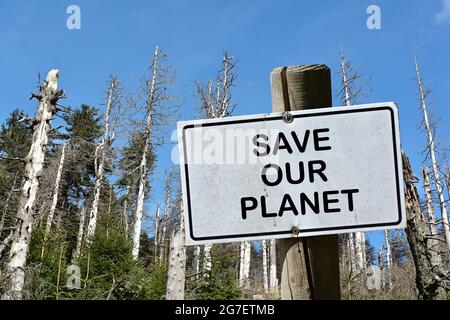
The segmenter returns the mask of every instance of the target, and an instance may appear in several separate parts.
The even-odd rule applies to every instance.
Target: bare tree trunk
[[[158,201],[157,206],[157,210],[155,222],[154,242],[154,259],[155,263],[157,262],[158,258],[158,254],[159,240],[158,242],[160,223],[160,204]]]
[[[44,242],[41,253],[41,258],[43,257],[45,248],[45,244],[48,239],[53,221],[54,215],[58,201],[58,197],[59,193],[61,178],[64,165],[66,148],[68,144],[64,144],[62,148],[61,153],[57,174],[56,176],[54,189],[53,194],[52,203],[47,217],[45,230],[44,233]]]
[[[83,239],[84,233],[85,218],[86,212],[86,208],[87,207],[83,206],[80,212],[79,228],[77,237],[77,241],[75,251],[73,256],[73,260],[74,260],[80,256]]]
[[[269,251],[270,255],[270,270],[269,284],[270,292],[275,293],[273,292],[277,292],[278,288],[277,269],[277,262],[276,245],[276,241],[272,238],[269,243],[270,243]]]
[[[184,231],[184,218],[182,201],[180,201],[180,224],[178,230],[173,230],[172,232],[170,244],[169,260],[168,277],[166,289],[166,300],[183,300],[184,298],[185,277],[186,263],[186,247]]]
[[[160,263],[163,263],[165,261],[166,247],[166,240],[167,226],[169,219],[170,214],[171,198],[172,191],[171,186],[171,179],[170,177],[171,173],[170,173],[166,176],[165,197],[165,207],[161,233],[160,255]]]
[[[110,139],[110,129],[109,131],[110,123],[110,117],[114,100],[114,96],[116,92],[117,88],[117,83],[115,78],[111,78],[110,83],[110,87],[108,91],[108,95],[106,107],[106,111],[104,117],[104,128],[103,137],[101,142],[99,146],[97,146],[95,158],[96,162],[95,166],[96,172],[96,181],[94,191],[94,198],[90,212],[89,216],[89,220],[87,230],[87,242],[89,243],[92,239],[95,233],[97,222],[98,210],[100,198],[101,190],[104,178],[104,169],[107,154],[106,153],[109,145]],[[99,152],[100,154],[100,161],[97,168],[97,161]]]
[[[351,106],[352,102],[359,94],[352,92],[352,84],[360,76],[356,74],[348,74],[347,68],[351,68],[351,63],[346,60],[341,47],[340,53],[341,73],[341,80],[343,92],[344,102],[346,106]],[[365,235],[361,232],[355,232],[351,238],[352,242],[348,245],[354,245],[351,249],[352,254],[350,255],[352,268],[356,269],[361,270],[365,268],[364,262],[366,253],[365,252]]]
[[[244,285],[244,273],[245,247],[245,242],[241,242],[240,245],[240,254],[239,273],[238,287],[243,287]]]
[[[133,258],[137,260],[139,253],[141,229],[144,210],[145,190],[147,178],[147,158],[150,147],[150,143],[154,109],[155,94],[156,88],[156,83],[158,64],[158,56],[159,48],[156,47],[153,58],[152,68],[153,70],[149,95],[147,99],[147,114],[145,132],[145,141],[140,166],[140,173],[139,188],[136,208],[136,212],[134,220],[133,233],[132,240],[133,238]]]
[[[263,280],[263,284],[264,292],[267,293],[268,293],[268,277],[267,262],[268,258],[267,251],[267,242],[266,240],[262,240],[262,256]]]
[[[193,279],[196,280],[199,278],[200,267],[200,263],[201,247],[199,246],[195,246],[193,254],[192,264],[192,268],[193,274],[194,274]]]
[[[385,241],[386,251],[386,266],[385,270],[386,278],[386,282],[388,287],[391,288],[392,284],[391,282],[392,262],[391,247],[390,245],[388,231],[386,230],[384,230]]]
[[[407,227],[406,231],[411,252],[413,257],[416,273],[416,285],[419,292],[419,298],[425,300],[431,300],[446,299],[449,292],[448,279],[448,275],[441,264],[435,264],[428,250],[427,241],[427,235],[429,231],[427,224],[423,219],[418,192],[414,184],[417,180],[414,176],[410,164],[409,159],[403,151],[402,155],[404,180],[405,186],[405,201],[407,220]]]
[[[381,288],[384,288],[386,284],[385,280],[386,278],[385,265],[383,259],[383,255],[382,250],[381,248],[378,252],[378,264],[381,280]]]
[[[212,244],[206,244],[205,246],[204,244],[204,248],[203,253],[204,251],[203,259],[203,263],[202,267],[204,275],[204,277],[208,277],[208,274],[211,269],[212,266],[211,261],[211,256]]]
[[[437,229],[437,225],[435,219],[435,209],[428,169],[427,167],[423,167],[422,172],[424,184],[424,193],[426,198],[427,206],[427,218],[430,230],[430,236],[427,242],[428,248],[429,253],[430,253],[433,265],[443,263],[440,256],[439,243],[439,234]]]
[[[356,232],[355,234],[354,232],[355,240],[355,248],[356,264],[357,270],[362,271],[360,270],[364,270],[364,260],[363,245],[362,247],[363,241],[363,237],[362,232]]]
[[[240,251],[241,255],[240,264],[239,285],[241,287],[246,287],[248,286],[249,278],[250,262],[251,256],[251,243],[248,241],[243,241],[245,242],[241,242],[241,247]]]
[[[125,234],[128,240],[129,227],[128,216],[129,204],[129,200],[131,189],[131,184],[128,184],[126,190],[126,194],[124,202],[122,217],[123,222],[123,226]]]
[[[353,272],[355,272],[357,270],[356,259],[356,252],[355,247],[356,249],[355,240],[355,233],[350,233],[349,236],[349,243],[348,241],[349,249],[350,267],[352,271]]]
[[[422,111],[423,113],[423,124],[425,128],[427,136],[428,142],[428,148],[430,155],[434,180],[434,182],[438,196],[439,204],[442,217],[442,221],[447,247],[450,251],[450,229],[446,205],[443,193],[443,188],[438,167],[436,156],[435,154],[436,148],[434,137],[434,133],[430,123],[427,109],[426,94],[423,88],[422,78],[420,72],[419,68],[418,63],[415,57],[414,58],[415,66],[419,92]]]
[[[33,126],[33,133],[30,151],[25,160],[26,162],[25,175],[20,194],[18,211],[16,217],[16,222],[11,246],[7,266],[9,274],[9,281],[7,289],[2,298],[5,299],[21,299],[23,293],[25,277],[25,267],[27,255],[32,234],[33,218],[34,207],[39,186],[39,178],[42,172],[46,149],[48,142],[48,133],[50,129],[53,116],[56,111],[56,104],[58,99],[63,96],[62,91],[57,90],[59,70],[51,70],[48,74],[46,79],[38,95],[33,95],[40,100]]]

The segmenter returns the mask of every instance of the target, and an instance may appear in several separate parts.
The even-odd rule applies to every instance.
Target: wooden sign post
[[[281,299],[286,300],[301,300],[305,299],[322,300],[340,299],[340,288],[339,263],[337,234],[336,235],[283,239],[279,241],[280,249],[280,258],[282,263],[281,286]],[[271,74],[272,108],[273,112],[292,111],[328,107],[332,107],[331,79],[330,70],[326,65],[306,65],[302,66],[283,67],[274,69]]]

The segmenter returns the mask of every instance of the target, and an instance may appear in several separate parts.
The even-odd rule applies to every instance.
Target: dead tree
[[[434,202],[429,175],[427,167],[423,167],[422,171],[424,192],[426,200],[427,206],[427,218],[430,232],[428,241],[427,242],[428,246],[428,250],[430,254],[434,264],[439,264],[442,262],[440,254],[441,254],[440,249],[439,251],[440,243],[439,234],[437,229],[437,225],[435,219],[435,211]]]
[[[155,221],[155,225],[154,240],[154,259],[155,263],[156,263],[158,259],[159,247],[160,221],[160,204],[158,200],[157,207],[157,211]]]
[[[418,180],[414,175],[408,158],[404,152],[402,152],[403,172],[405,187],[405,200],[407,223],[407,227],[406,231],[409,244],[413,258],[416,272],[416,285],[419,292],[419,299],[430,300],[446,299],[449,292],[448,286],[449,274],[445,272],[442,264],[438,263],[433,259],[432,255],[428,249],[429,231],[426,221],[424,221],[421,209],[419,197],[415,184]]]
[[[264,292],[267,293],[268,293],[268,284],[269,286],[268,279],[268,263],[267,265],[268,257],[268,251],[267,240],[262,240],[262,258],[263,280],[263,284]]]
[[[41,260],[44,256],[45,244],[48,239],[51,229],[53,222],[55,212],[58,201],[59,192],[62,174],[65,161],[65,156],[67,145],[65,143],[62,147],[59,162],[54,188],[51,206],[47,217],[45,229],[44,234],[44,244],[41,251]]]
[[[110,132],[110,118],[113,106],[117,103],[119,86],[117,78],[112,75],[109,81],[109,86],[107,94],[107,98],[106,109],[104,117],[103,137],[101,142],[97,147],[95,153],[95,160],[96,180],[94,190],[94,197],[90,211],[87,229],[87,242],[89,243],[94,236],[96,228],[101,191],[105,173],[105,167],[107,159],[107,152],[113,139]]]
[[[340,53],[340,60],[341,68],[340,72],[341,80],[341,89],[339,93],[343,105],[348,106],[357,104],[357,100],[363,95],[363,87],[360,82],[362,76],[354,71],[351,62],[346,59],[341,48]],[[365,241],[365,234],[362,232],[357,232],[349,236],[348,240],[350,241],[347,246],[349,247],[350,253],[350,263],[352,271],[356,269],[361,270],[365,269],[365,258],[366,254]]]
[[[81,208],[80,212],[79,227],[77,237],[76,247],[73,256],[73,261],[79,257],[80,255],[83,242],[84,233],[85,221],[86,209],[86,205],[85,205]]]
[[[166,295],[166,300],[183,300],[184,296],[186,261],[186,249],[184,220],[183,203],[180,196],[178,199],[179,215],[178,219],[179,219],[178,227],[173,229],[171,235],[170,244],[168,273]]]
[[[145,113],[144,127],[143,134],[144,138],[140,164],[138,168],[139,176],[139,182],[133,228],[132,232],[133,250],[133,258],[137,259],[139,254],[140,238],[144,213],[144,203],[147,192],[148,166],[149,162],[149,155],[151,148],[160,143],[156,133],[158,129],[163,132],[162,127],[167,125],[168,121],[174,116],[175,110],[166,103],[172,98],[166,92],[172,83],[171,72],[171,67],[163,63],[167,58],[157,46],[156,48],[153,57],[150,69],[151,75],[150,79],[145,80],[143,86],[144,102],[142,108]]]
[[[269,242],[269,262],[270,260],[269,267],[269,288],[270,292],[275,293],[278,289],[277,266],[277,258],[276,245],[276,241],[272,238]]]
[[[25,174],[20,193],[19,202],[19,207],[16,216],[10,251],[7,266],[9,278],[8,287],[2,298],[5,299],[21,299],[23,292],[25,280],[25,272],[26,260],[32,233],[34,207],[39,186],[39,178],[42,172],[48,140],[48,133],[51,127],[51,122],[57,109],[57,101],[63,97],[63,91],[58,89],[58,85],[59,71],[55,69],[49,72],[38,94],[33,94],[32,97],[38,99],[39,103],[36,115],[33,122],[33,131],[31,148],[28,155],[24,160],[26,164]]]
[[[431,165],[433,173],[433,181],[435,185],[442,218],[442,221],[447,247],[450,251],[450,229],[448,217],[445,200],[443,192],[443,185],[440,176],[439,168],[436,156],[436,145],[434,127],[431,122],[428,112],[427,99],[428,92],[423,88],[423,82],[416,57],[414,57],[415,68],[421,108],[423,116],[423,120],[422,124],[425,130],[427,138],[427,150],[431,161]]]
[[[386,283],[389,289],[392,285],[391,282],[392,262],[391,246],[389,240],[389,235],[387,230],[384,230],[385,244],[386,256],[385,254],[386,259],[385,274]]]
[[[206,85],[202,85],[198,82],[196,82],[198,97],[200,101],[199,111],[208,118],[221,118],[230,116],[235,109],[235,105],[231,104],[231,89],[234,85],[237,77],[235,58],[229,55],[225,51],[222,63],[222,69],[217,73],[215,83],[213,81],[209,80]],[[212,245],[208,244],[204,246],[204,257],[203,268],[206,274],[211,267],[211,253]]]

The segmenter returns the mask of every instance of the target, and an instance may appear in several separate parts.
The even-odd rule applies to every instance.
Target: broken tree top
[[[348,107],[340,107],[209,120],[178,122],[178,129],[187,239],[189,244],[306,236],[404,227],[404,214],[397,107],[392,102]]]

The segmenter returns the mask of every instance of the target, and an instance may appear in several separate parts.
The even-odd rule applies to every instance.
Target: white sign
[[[328,108],[311,110],[215,119],[179,122],[178,129],[187,244],[196,244],[304,236],[399,228],[405,228],[403,180],[399,138],[398,111],[395,103],[379,103],[367,105]]]

